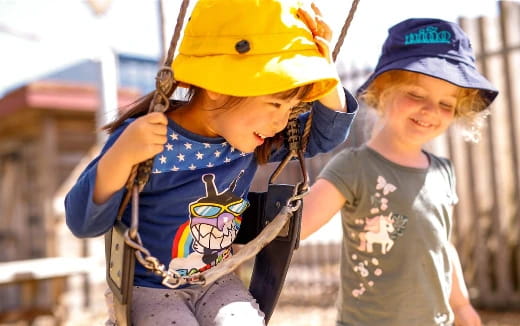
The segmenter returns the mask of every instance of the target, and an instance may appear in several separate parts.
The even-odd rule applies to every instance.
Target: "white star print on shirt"
[[[155,156],[152,170],[154,174],[165,172],[192,171],[197,169],[210,168],[220,165],[227,164],[238,158],[248,155],[254,155],[251,153],[244,153],[237,150],[231,146],[226,141],[218,143],[204,143],[198,142],[172,130],[169,126],[168,133],[170,140],[164,146],[162,152]]]

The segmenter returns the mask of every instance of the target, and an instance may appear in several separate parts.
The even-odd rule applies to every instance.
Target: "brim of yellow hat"
[[[229,54],[205,56],[190,56],[182,54],[177,55],[172,65],[175,78],[178,82],[196,86],[222,94],[244,97],[274,94],[313,83],[312,91],[302,100],[307,102],[319,99],[335,88],[339,81],[334,65],[329,63],[316,49],[290,52],[249,55],[245,54]]]

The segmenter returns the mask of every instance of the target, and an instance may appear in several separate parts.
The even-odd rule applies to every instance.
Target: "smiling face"
[[[246,153],[253,152],[257,147],[262,145],[267,137],[272,137],[285,128],[292,108],[301,102],[297,97],[292,97],[288,99],[278,96],[269,95],[244,98],[235,105],[214,110],[210,119],[208,119],[207,126],[211,134],[225,138],[230,145],[239,150]],[[225,95],[219,95],[223,98],[216,100],[224,102],[228,100]]]
[[[382,113],[382,118],[379,124],[378,134],[403,146],[408,146],[414,148],[419,148],[426,143],[444,132],[454,120],[457,101],[458,87],[445,81],[435,78],[420,74],[414,74],[417,75],[413,83],[405,83],[394,88],[382,96],[380,106]]]
[[[293,108],[301,103],[301,99],[312,90],[313,85],[309,84],[301,87],[270,95],[251,97],[234,97],[198,88],[192,88],[189,102],[173,110],[167,112],[168,117],[185,129],[202,136],[211,137],[223,137],[234,148],[248,154],[260,146],[271,149],[272,144],[265,142],[266,138],[272,137],[285,128]]]

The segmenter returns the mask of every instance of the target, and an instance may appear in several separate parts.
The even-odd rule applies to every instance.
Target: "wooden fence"
[[[520,3],[511,1],[500,1],[500,15],[497,19],[481,18],[473,20],[461,19],[459,23],[471,37],[480,70],[499,88],[500,94],[491,108],[491,113],[481,141],[477,144],[464,142],[453,128],[446,137],[440,138],[435,147],[440,152],[444,151],[454,161],[456,169],[460,202],[456,207],[454,238],[464,266],[465,275],[475,301],[480,305],[488,307],[520,307],[520,211],[519,206],[520,162],[520,77]]]

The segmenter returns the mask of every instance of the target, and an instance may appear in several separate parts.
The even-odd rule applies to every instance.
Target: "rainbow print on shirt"
[[[185,257],[189,254],[193,239],[190,230],[190,222],[189,220],[182,224],[179,228],[174,239],[172,247],[172,258],[181,257]]]

